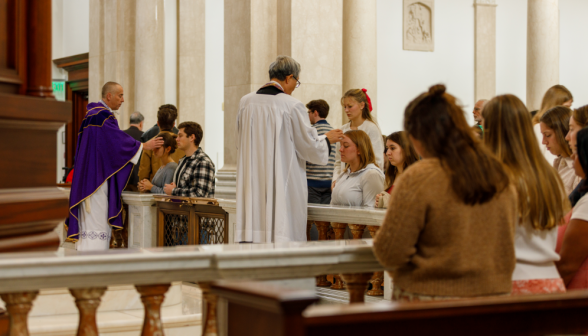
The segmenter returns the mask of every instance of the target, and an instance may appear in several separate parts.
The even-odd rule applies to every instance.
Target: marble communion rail
[[[198,282],[207,302],[203,320],[203,335],[209,332],[216,332],[216,299],[208,291],[210,282],[217,280],[273,280],[315,277],[324,274],[342,274],[352,297],[363,296],[367,282],[374,272],[384,270],[373,255],[371,239],[273,244],[250,244],[204,245],[140,249],[116,249],[103,252],[81,252],[65,249],[52,253],[19,253],[3,254],[0,259],[0,294],[11,317],[11,335],[28,335],[27,316],[40,289],[68,288],[75,299],[80,315],[77,335],[98,334],[95,312],[108,285],[133,284],[141,296],[145,311],[142,335],[156,335],[162,331],[160,311],[164,296],[173,281]]]

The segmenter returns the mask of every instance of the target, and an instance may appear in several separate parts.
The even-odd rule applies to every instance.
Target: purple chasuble
[[[119,230],[123,228],[121,212],[122,212],[122,200],[121,195],[128,182],[134,165],[130,162],[140,148],[141,143],[119,129],[118,122],[112,112],[99,102],[87,104],[87,113],[83,121],[78,134],[77,147],[74,166],[74,172],[70,196],[69,217],[66,222],[67,234],[67,240],[77,242],[80,230],[79,219],[79,211],[81,203],[95,193],[104,183],[108,183],[108,221],[114,230]]]

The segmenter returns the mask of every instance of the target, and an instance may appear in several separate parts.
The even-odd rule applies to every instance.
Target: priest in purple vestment
[[[107,82],[102,89],[102,99],[98,102],[88,104],[86,115],[79,130],[77,144],[77,150],[75,158],[73,179],[71,188],[69,217],[66,222],[67,234],[67,240],[76,242],[76,250],[105,250],[109,248],[112,229],[119,230],[123,228],[122,219],[122,191],[126,186],[134,166],[140,158],[143,149],[154,149],[160,147],[164,141],[160,138],[153,139],[143,144],[121,130],[117,120],[118,110],[124,101],[124,94],[122,86],[113,82]]]

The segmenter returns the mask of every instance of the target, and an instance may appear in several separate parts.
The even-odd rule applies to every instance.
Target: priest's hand
[[[173,191],[176,186],[177,185],[173,182],[170,184],[165,184],[164,189],[164,191],[166,194],[171,196]]]
[[[143,144],[143,149],[146,150],[153,150],[162,146],[164,142],[163,138],[161,137],[157,137],[159,138],[154,138],[148,141]]]
[[[341,141],[344,135],[343,131],[339,129],[335,129],[325,133],[325,134],[331,144],[333,144]]]

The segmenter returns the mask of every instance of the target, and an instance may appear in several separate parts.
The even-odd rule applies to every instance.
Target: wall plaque
[[[403,0],[403,50],[428,51],[434,51],[434,0]]]

